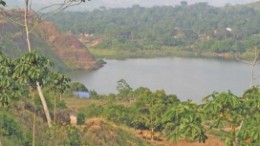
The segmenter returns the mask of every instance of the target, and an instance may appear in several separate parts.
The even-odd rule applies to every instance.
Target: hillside
[[[31,34],[31,41],[33,50],[35,50],[41,53],[49,58],[53,59],[56,65],[59,70],[63,70],[67,68],[80,69],[92,69],[98,67],[97,61],[95,59],[87,49],[74,35],[67,33],[63,33],[56,28],[52,23],[48,22],[42,22]],[[1,47],[4,53],[13,58],[18,57],[22,53],[27,51],[27,48],[25,40],[25,36],[23,28],[15,23],[8,21],[4,15],[3,11],[0,11],[0,41]],[[8,17],[22,17],[22,12],[19,10],[8,10],[10,11],[5,11],[5,15]]]
[[[58,15],[51,20],[55,24],[64,31],[70,31],[81,38],[85,38],[84,43],[88,44],[92,50],[98,49],[103,50],[121,50],[131,52],[153,50],[171,50],[187,52],[197,55],[203,55],[209,52],[212,53],[240,52],[242,53],[251,49],[259,44],[260,28],[259,30],[260,17],[259,4],[258,2],[246,5],[236,5],[234,6],[228,5],[224,7],[215,7],[211,6],[206,3],[200,3],[189,5],[182,4],[174,7],[170,6],[159,6],[147,8],[136,5],[130,8],[120,8],[108,9],[104,7],[93,11],[77,12],[65,12]]]
[[[88,119],[84,125],[75,125],[73,126],[68,123],[60,124],[56,123],[55,127],[48,129],[47,125],[45,122],[43,111],[33,104],[27,100],[23,99],[23,101],[16,102],[16,103],[8,106],[4,112],[1,108],[0,113],[0,118],[4,120],[0,121],[0,138],[3,146],[24,146],[31,145],[32,127],[32,114],[35,109],[37,113],[36,122],[37,122],[36,129],[36,145],[39,146],[63,145],[74,146],[81,146],[85,145],[94,146],[98,145],[103,146],[138,146],[136,145],[145,146],[154,146],[147,141],[135,135],[133,131],[118,125],[113,124],[113,123],[101,118],[96,118]],[[63,111],[60,115],[64,117],[68,112],[68,110]]]

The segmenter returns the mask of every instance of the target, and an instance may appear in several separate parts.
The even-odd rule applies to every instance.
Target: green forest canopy
[[[73,33],[78,34],[93,34],[96,39],[102,39],[97,47],[101,49],[129,49],[133,50],[140,49],[160,49],[163,47],[177,48],[176,47],[184,48],[191,51],[194,49],[206,50],[216,52],[222,52],[237,51],[241,52],[259,45],[260,30],[259,26],[260,22],[260,7],[259,3],[244,5],[239,5],[233,6],[227,5],[224,7],[215,7],[211,6],[206,3],[199,3],[191,5],[178,5],[174,7],[170,6],[156,6],[151,8],[147,8],[136,5],[130,8],[121,8],[107,9],[104,7],[92,11],[78,12],[64,12],[51,19],[58,27],[64,31],[69,30]]]

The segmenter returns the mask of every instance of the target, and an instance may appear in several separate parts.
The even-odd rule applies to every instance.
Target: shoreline
[[[149,50],[138,50],[134,51],[115,49],[95,49],[91,48],[89,50],[93,56],[98,59],[114,59],[121,60],[139,58],[149,58],[168,57],[177,57],[192,58],[196,58],[215,59],[232,60],[236,60],[233,52],[215,53],[217,52],[204,52],[199,54],[195,52],[178,50],[179,49],[169,49]],[[240,54],[241,58],[247,60],[248,60],[252,59],[254,55],[253,52],[251,52],[247,51]]]

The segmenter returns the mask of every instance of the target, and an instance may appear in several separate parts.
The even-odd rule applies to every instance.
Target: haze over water
[[[81,71],[72,73],[71,76],[74,81],[79,81],[84,84],[85,84],[88,89],[96,91],[101,94],[116,93],[116,82],[121,79],[125,79],[132,88],[146,87],[154,91],[161,89],[165,90],[169,94],[175,94],[183,101],[191,99],[197,102],[200,102],[202,98],[208,95],[214,91],[226,91],[230,90],[237,95],[241,95],[245,90],[249,88],[250,83],[251,67],[245,64],[233,61],[227,61],[208,59],[200,59],[194,58],[190,59],[186,58],[155,58],[153,59],[138,59],[116,60],[106,60],[107,63],[104,67],[92,72]],[[260,73],[260,66],[258,66],[256,72]],[[259,84],[259,78],[256,83]]]

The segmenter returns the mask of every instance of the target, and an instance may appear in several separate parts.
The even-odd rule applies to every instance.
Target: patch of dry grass
[[[64,100],[66,104],[69,109],[73,109],[77,110],[83,107],[88,106],[93,104],[98,105],[105,105],[109,103],[105,100],[101,100],[87,99],[82,99],[75,97],[72,98],[64,98]]]

